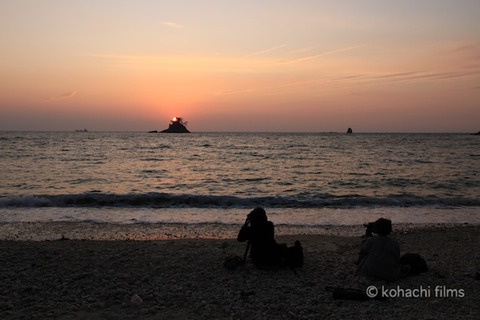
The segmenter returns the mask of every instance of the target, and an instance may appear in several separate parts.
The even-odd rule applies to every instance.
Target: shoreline
[[[292,245],[295,240],[301,240],[305,255],[305,265],[294,272],[285,268],[277,271],[257,270],[250,261],[233,271],[221,266],[225,258],[232,255],[242,256],[245,250],[245,243],[239,243],[233,238],[169,238],[144,241],[146,239],[102,240],[75,239],[63,241],[0,240],[0,290],[2,297],[0,304],[0,318],[6,319],[41,318],[70,319],[314,319],[390,319],[394,318],[445,319],[457,318],[476,319],[480,316],[480,252],[477,247],[480,242],[480,225],[432,226],[421,228],[406,228],[394,226],[394,237],[399,241],[402,253],[417,252],[425,258],[430,272],[391,283],[376,282],[364,284],[354,276],[356,260],[361,239],[360,235],[350,236],[335,235],[332,229],[329,234],[304,234],[276,235],[277,242]],[[325,286],[338,286],[365,290],[367,285],[394,290],[411,290],[423,288],[431,294],[420,297],[393,297],[386,300],[354,301],[333,299],[331,293],[325,290]],[[436,287],[450,291],[450,296],[435,296]],[[136,304],[130,301],[137,294],[143,302]],[[452,296],[461,291],[464,296]]]
[[[214,223],[201,223],[193,224],[171,223],[126,224],[116,223],[103,223],[83,221],[75,222],[56,221],[48,222],[0,222],[0,240],[27,241],[49,241],[65,238],[71,240],[128,240],[145,241],[181,239],[235,239],[241,225]],[[302,226],[275,224],[275,236],[304,235],[330,235],[350,237],[358,237],[364,235],[364,225],[332,225]],[[409,232],[417,230],[425,230],[443,228],[450,228],[470,226],[479,226],[479,224],[471,223],[430,223],[426,224],[410,223],[394,224],[395,232]]]

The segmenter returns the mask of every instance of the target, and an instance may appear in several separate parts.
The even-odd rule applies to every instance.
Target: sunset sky
[[[189,129],[194,132],[217,131],[306,131],[311,132],[344,131],[350,126],[357,132],[478,132],[480,128],[480,0],[362,0],[265,0],[261,1],[195,0],[94,0],[0,0],[0,130],[72,130],[86,128],[93,131],[127,130],[142,131],[165,129],[173,116],[180,116],[189,122]]]

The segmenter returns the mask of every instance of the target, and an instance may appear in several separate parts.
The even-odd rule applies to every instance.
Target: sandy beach
[[[229,270],[223,267],[224,258],[231,255],[243,256],[246,244],[237,242],[231,233],[222,239],[189,238],[177,239],[151,236],[148,240],[91,240],[87,237],[68,237],[73,231],[64,235],[68,240],[15,240],[13,227],[3,224],[0,229],[3,233],[0,243],[0,319],[372,319],[478,319],[480,315],[480,252],[477,247],[480,240],[480,226],[438,226],[410,229],[396,229],[393,235],[400,243],[402,252],[417,252],[425,258],[430,268],[430,272],[391,283],[359,281],[354,275],[361,236],[341,236],[332,234],[282,235],[277,237],[277,242],[291,245],[298,239],[303,243],[306,264],[295,272],[288,269],[274,271],[258,270],[249,262],[235,270]],[[332,299],[332,293],[325,290],[326,286],[339,286],[364,290],[371,285],[390,296],[383,300],[354,301]],[[60,223],[59,228],[68,230],[69,225]],[[29,233],[35,225],[24,224]]]

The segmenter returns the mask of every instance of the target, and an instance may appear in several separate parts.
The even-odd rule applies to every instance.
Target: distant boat
[[[350,128],[349,127],[346,133],[349,134],[353,133],[353,130]]]
[[[79,129],[74,131],[78,132],[88,132],[88,130],[86,129]]]
[[[169,128],[161,131],[159,132],[166,133],[190,133],[190,131],[186,128],[187,124],[187,122],[184,122],[182,117],[174,117],[169,125]]]
[[[474,133],[471,135],[480,135],[480,131],[476,132],[478,133]]]

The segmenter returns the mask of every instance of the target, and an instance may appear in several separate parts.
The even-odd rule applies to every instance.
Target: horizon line
[[[480,131],[475,132],[465,131],[353,131],[352,133],[348,133],[344,130],[342,131],[191,131],[190,134],[203,133],[247,133],[270,134],[341,134],[355,135],[356,133],[361,134],[464,134],[475,135],[480,133]],[[148,130],[91,130],[84,131],[72,130],[6,130],[0,129],[0,133],[13,132],[51,132],[66,133],[68,132],[81,134],[96,133],[136,133],[150,133],[148,134],[162,133],[161,131],[151,132]],[[189,134],[179,133],[182,135],[187,135]]]

